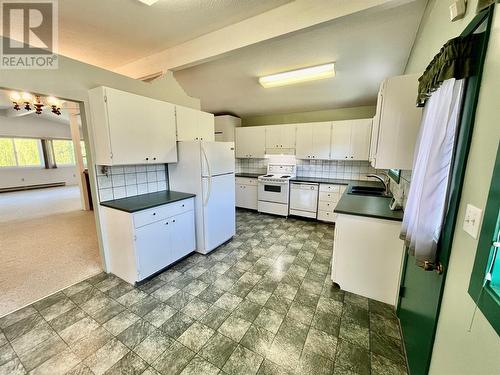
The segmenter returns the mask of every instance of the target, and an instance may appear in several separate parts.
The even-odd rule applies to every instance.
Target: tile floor
[[[335,374],[407,374],[397,318],[390,306],[336,289],[330,280],[329,271],[332,251],[333,227],[327,224],[275,217],[244,211],[237,211],[237,235],[232,241],[207,256],[195,254],[136,289],[112,275],[101,274],[77,284],[0,319],[0,374],[145,374]]]

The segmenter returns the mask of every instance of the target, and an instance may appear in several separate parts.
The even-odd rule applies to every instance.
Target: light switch
[[[477,239],[478,234],[481,222],[482,210],[468,203],[467,206],[463,226],[463,230],[475,239]]]

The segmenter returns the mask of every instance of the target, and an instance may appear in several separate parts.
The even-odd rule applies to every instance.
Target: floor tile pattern
[[[407,374],[398,321],[391,306],[342,291],[332,284],[330,275],[333,235],[333,226],[312,221],[279,218],[247,211],[237,211],[237,235],[229,242],[207,256],[194,254],[141,286],[134,288],[113,275],[101,274],[79,283],[0,319],[0,374],[170,374],[243,374],[358,374],[362,375]]]

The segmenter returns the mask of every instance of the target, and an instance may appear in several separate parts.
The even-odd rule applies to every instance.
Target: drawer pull
[[[173,223],[175,223],[175,219],[174,218]]]
[[[153,212],[153,216],[157,215],[156,214],[156,212]]]

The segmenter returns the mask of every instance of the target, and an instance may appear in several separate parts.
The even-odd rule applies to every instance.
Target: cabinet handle
[[[351,159],[353,159],[353,156],[351,156]]]
[[[145,157],[147,158],[144,160],[148,161],[149,159],[149,157]]]
[[[156,160],[158,158],[154,157],[153,160]]]
[[[157,215],[156,214],[156,212],[153,212],[153,216]]]
[[[165,222],[165,225],[168,225],[169,223],[170,222]]]
[[[175,219],[171,222],[175,223]]]
[[[185,204],[182,204],[182,207],[185,207]]]

